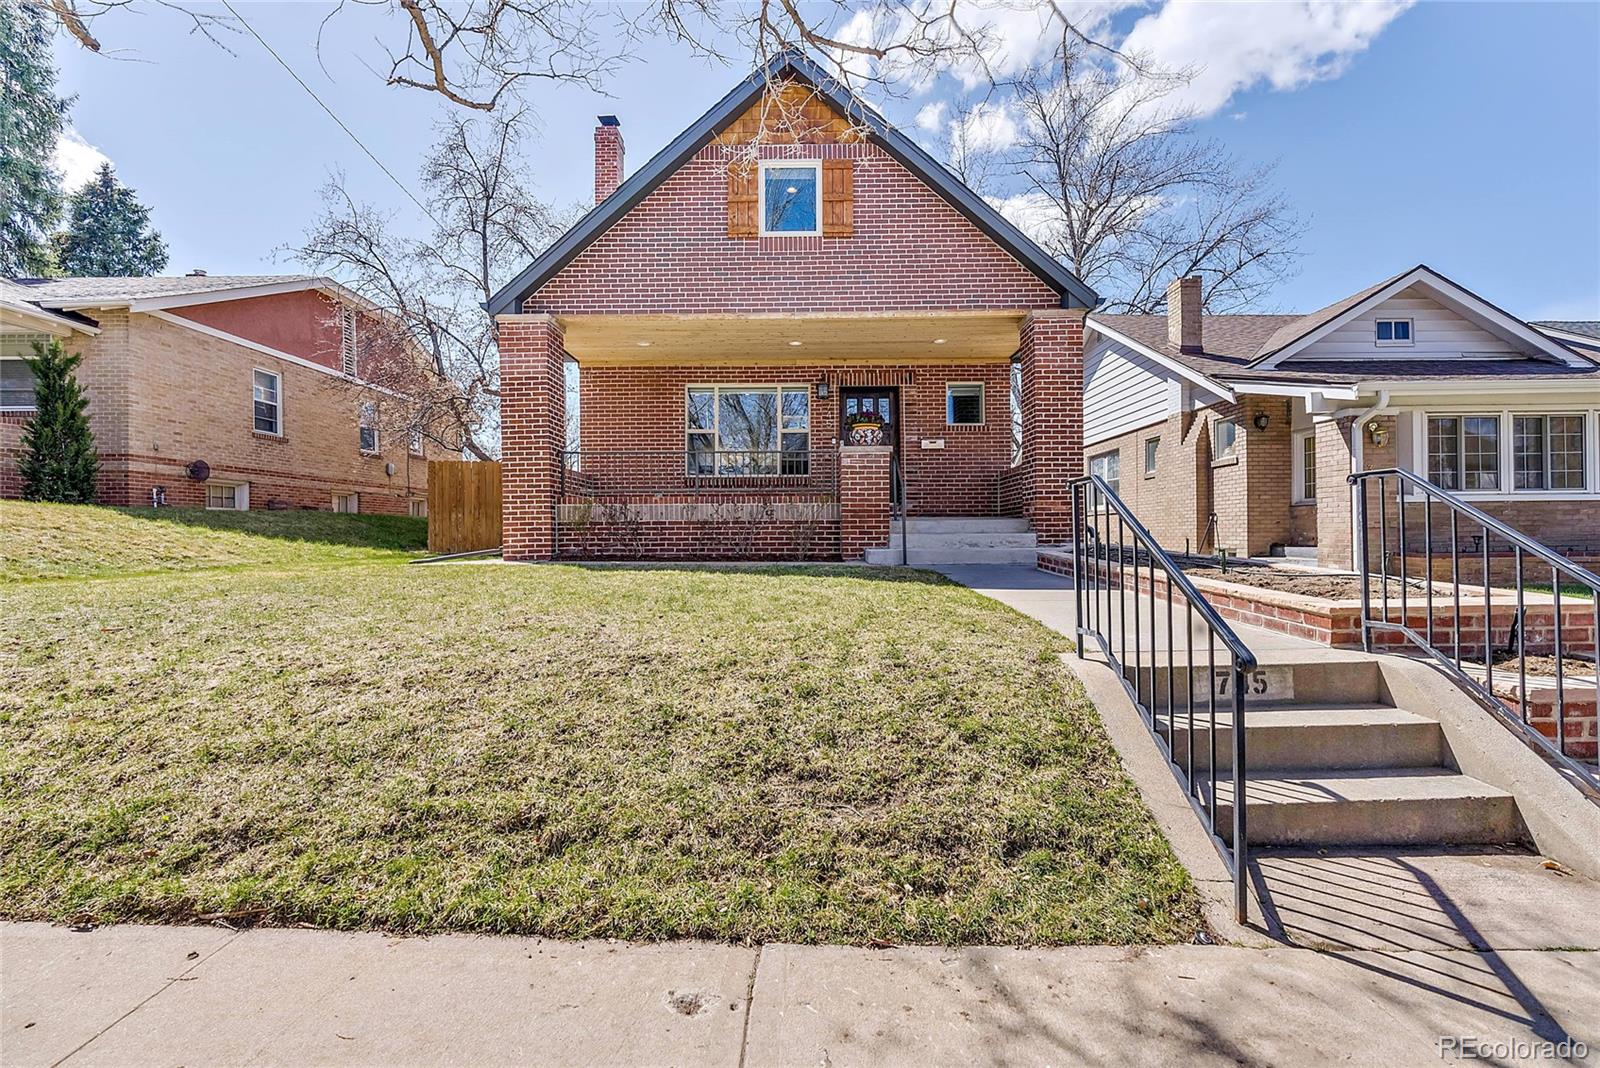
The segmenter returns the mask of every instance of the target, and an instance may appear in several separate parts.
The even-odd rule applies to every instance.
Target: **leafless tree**
[[[324,211],[291,254],[314,270],[330,274],[382,310],[395,336],[375,341],[377,348],[420,354],[418,359],[373,360],[363,371],[364,388],[382,395],[380,420],[393,432],[420,429],[439,444],[485,459],[493,458],[498,431],[499,371],[493,324],[480,305],[553,240],[577,214],[576,206],[562,213],[537,198],[520,177],[528,170],[521,146],[522,113],[479,117],[456,115],[445,120],[419,174],[427,203],[433,205],[434,225],[426,240],[410,240],[395,232],[391,219],[351,196],[341,175],[332,177],[323,190]]]
[[[759,0],[736,4],[713,0],[645,0],[603,6],[579,0],[337,0],[323,22],[325,34],[348,8],[379,9],[388,19],[377,43],[387,56],[387,84],[438,94],[466,109],[491,112],[517,97],[519,89],[533,82],[577,82],[597,88],[642,39],[666,37],[701,55],[742,67],[796,49],[820,59],[852,94],[871,84],[888,91],[955,67],[992,79],[992,61],[1000,41],[991,24],[994,17],[1018,11],[1036,11],[1064,44],[1118,54],[1098,36],[1100,22],[1092,15],[1085,20],[1053,0]],[[92,24],[130,5],[131,0],[23,0],[49,7],[65,30],[86,49],[102,51]],[[220,12],[200,0],[152,0],[187,16],[195,30],[221,43],[218,30],[236,29],[233,7]]]
[[[1018,201],[1028,227],[1043,245],[1107,298],[1105,311],[1153,312],[1163,309],[1166,285],[1174,278],[1199,273],[1206,307],[1215,313],[1252,306],[1294,267],[1302,226],[1284,198],[1272,187],[1272,166],[1244,167],[1216,142],[1195,135],[1195,115],[1168,102],[1190,72],[1163,72],[1146,64],[1138,69],[1090,57],[1083,46],[1068,44],[1047,64],[1030,70],[1012,85],[1020,138],[1010,157],[1027,190]]]

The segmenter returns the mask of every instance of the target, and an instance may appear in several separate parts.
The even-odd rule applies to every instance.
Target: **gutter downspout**
[[[1389,405],[1390,393],[1388,389],[1379,389],[1377,403],[1368,408],[1357,412],[1352,423],[1351,475],[1357,473],[1364,468],[1364,438],[1361,426],[1365,421],[1376,416],[1386,414]],[[1362,533],[1356,529],[1359,513],[1356,495],[1364,490],[1359,486],[1352,486],[1350,490],[1352,553],[1351,566],[1353,570],[1360,571],[1354,556],[1356,547],[1363,544]]]

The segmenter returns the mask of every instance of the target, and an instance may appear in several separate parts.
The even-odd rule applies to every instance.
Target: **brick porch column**
[[[863,559],[867,549],[887,547],[890,534],[891,508],[891,446],[844,446],[840,447],[838,485],[841,557],[847,561]]]
[[[1352,437],[1358,430],[1350,417],[1314,421],[1316,472],[1316,515],[1318,564],[1325,567],[1348,569],[1354,567],[1354,493],[1345,481],[1352,471]]]
[[[501,387],[502,543],[505,560],[550,560],[554,554],[554,509],[559,475],[560,453],[565,444],[565,359],[563,330],[554,318],[547,315],[506,314],[496,317]]]
[[[1070,537],[1071,511],[1069,483],[1083,472],[1084,309],[1047,309],[1029,311],[1019,332],[1022,390],[1023,462],[1032,472],[1025,509],[1041,545],[1064,543]]]

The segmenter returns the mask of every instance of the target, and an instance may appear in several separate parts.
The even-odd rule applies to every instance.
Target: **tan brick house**
[[[595,133],[596,208],[488,303],[497,323],[501,361],[505,555],[509,560],[577,556],[899,558],[931,563],[941,552],[1033,561],[1035,541],[1059,542],[1070,533],[1069,479],[1081,469],[1082,324],[1097,296],[908,138],[863,107],[806,58],[788,53],[752,74],[641,169],[625,177],[620,123],[605,115]],[[576,419],[568,421],[568,380],[576,366]]]
[[[1400,467],[1413,471],[1580,561],[1600,558],[1600,339],[1525,323],[1426,266],[1417,266],[1307,315],[1202,315],[1198,278],[1176,281],[1169,291],[1167,316],[1089,314],[1085,357],[1084,454],[1091,472],[1107,477],[1166,547],[1260,555],[1298,548],[1327,567],[1350,567],[1354,544],[1352,492],[1345,481],[1354,470]]]
[[[90,422],[102,460],[98,491],[100,503],[245,509],[282,508],[425,514],[427,436],[400,432],[379,415],[405,399],[374,386],[363,370],[384,357],[380,338],[391,337],[367,302],[325,278],[306,276],[219,277],[199,274],[163,278],[84,278],[0,280],[0,496],[18,496],[17,458],[22,427],[32,411],[33,382],[22,355],[31,355],[33,342],[57,338],[84,358],[77,375],[88,393]]]

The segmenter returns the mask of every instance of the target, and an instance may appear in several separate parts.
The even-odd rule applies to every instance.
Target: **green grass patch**
[[[248,566],[307,566],[410,558],[426,549],[426,520],[392,516],[339,514],[313,511],[210,511],[199,509],[122,508],[0,501],[0,582],[91,577]]]
[[[410,931],[463,930],[650,939],[696,937],[743,942],[1146,943],[1188,940],[1200,926],[1197,894],[1140,800],[1075,678],[1059,663],[1065,640],[1001,605],[927,575],[839,570],[360,565],[331,570],[259,570],[10,586],[0,632],[0,913],[19,920],[180,920],[221,913],[242,921]],[[131,515],[126,522],[171,530],[171,525]]]

